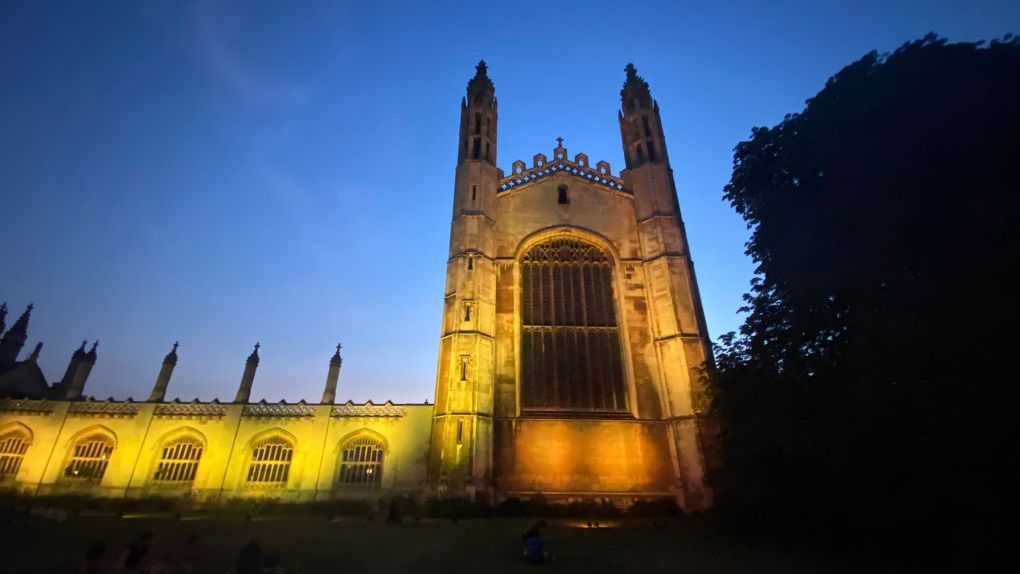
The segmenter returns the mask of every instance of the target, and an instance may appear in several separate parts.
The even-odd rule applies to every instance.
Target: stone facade
[[[425,488],[427,439],[432,416],[432,405],[317,404],[188,402],[52,401],[33,399],[0,399],[0,443],[8,436],[23,436],[28,444],[16,473],[3,475],[5,485],[28,493],[42,495],[70,493],[112,497],[191,496],[202,502],[251,497],[270,497],[296,502],[348,497],[358,498],[394,493],[417,494]],[[381,472],[379,480],[345,483],[341,478],[346,444],[368,438],[382,448],[381,464],[371,466]],[[292,450],[285,480],[249,480],[257,442],[275,437],[286,441]],[[77,445],[96,437],[106,439],[111,447],[101,477],[75,476],[73,462]],[[183,438],[201,449],[193,475],[160,476],[160,464],[167,464],[166,449]]]
[[[651,496],[672,496],[689,509],[710,506],[713,494],[706,484],[699,416],[707,406],[702,366],[710,357],[710,346],[656,102],[652,99],[647,83],[628,65],[619,118],[627,167],[618,177],[604,160],[592,166],[586,154],[569,155],[561,140],[550,158],[537,153],[531,167],[517,160],[507,176],[496,165],[497,106],[495,88],[481,62],[463,101],[430,461],[432,485],[439,490],[501,497],[536,494],[569,499],[587,497],[630,499]],[[550,255],[534,255],[544,247]]]
[[[16,361],[27,336],[29,308],[0,340],[0,398],[0,441],[0,484],[34,494],[76,493],[120,497],[186,495],[205,500],[268,496],[295,501],[398,493],[472,497],[491,501],[540,493],[554,499],[601,498],[623,502],[652,497],[672,497],[689,510],[711,505],[702,435],[707,397],[701,366],[712,356],[656,102],[632,66],[628,66],[619,119],[627,167],[617,176],[605,160],[592,165],[585,154],[570,156],[561,139],[550,157],[536,154],[530,167],[516,160],[508,176],[496,166],[498,111],[494,86],[482,62],[462,102],[450,242],[434,404],[334,404],[341,362],[339,346],[331,359],[321,403],[250,403],[259,358],[258,345],[247,359],[234,403],[165,401],[177,354],[176,344],[164,361],[147,402],[84,399],[84,386],[98,354],[83,343],[60,381],[48,384],[36,364],[41,343],[26,361]],[[0,331],[7,312],[0,307]]]
[[[9,367],[0,377],[0,426],[0,486],[35,495],[73,494],[110,497],[191,497],[198,501],[216,502],[236,498],[266,497],[295,502],[348,498],[368,498],[396,494],[418,495],[427,489],[427,453],[433,410],[431,404],[353,403],[333,404],[342,361],[339,348],[330,360],[323,400],[319,404],[248,402],[259,361],[258,348],[248,357],[235,403],[163,400],[177,359],[177,344],[165,358],[148,401],[80,399],[87,372],[75,389],[65,389],[59,382],[47,386],[33,358]],[[69,372],[81,370],[75,365],[87,354],[80,350],[73,355]],[[93,346],[90,368],[96,358]],[[26,372],[27,362],[35,369]]]

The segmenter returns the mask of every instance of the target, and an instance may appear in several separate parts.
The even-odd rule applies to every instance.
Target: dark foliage
[[[629,516],[640,517],[673,517],[682,515],[683,511],[678,506],[675,499],[671,498],[662,498],[664,499],[646,500],[635,501],[629,508],[627,512]]]
[[[510,497],[500,502],[496,510],[499,516],[508,517],[516,517],[525,516],[527,513],[527,507],[524,501],[515,497]]]
[[[426,502],[425,508],[427,516],[435,518],[443,518],[455,520],[486,517],[492,515],[492,508],[488,504],[472,501],[465,497],[450,497],[446,498],[429,498]]]
[[[896,552],[916,558],[942,559],[942,549],[964,556],[980,548],[983,555],[1005,540],[1002,524],[1017,505],[1018,454],[1013,349],[1018,286],[1012,276],[1020,245],[1020,42],[1011,37],[988,44],[949,43],[932,35],[883,56],[872,52],[837,73],[801,112],[772,128],[756,128],[735,150],[733,175],[724,195],[753,231],[747,250],[759,267],[746,303],[749,315],[739,334],[724,335],[717,349],[717,408],[726,424],[724,464],[719,476],[721,513],[747,529],[822,542],[850,542],[858,552]]]

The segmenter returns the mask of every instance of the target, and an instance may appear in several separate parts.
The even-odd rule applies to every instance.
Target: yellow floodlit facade
[[[8,487],[37,495],[78,494],[115,497],[188,496],[203,502],[248,497],[271,497],[292,501],[371,496],[381,493],[419,494],[426,485],[426,451],[432,416],[432,405],[359,404],[324,405],[251,403],[247,404],[98,401],[61,401],[5,398],[0,404],[0,441],[9,436],[23,437],[27,444],[16,471],[2,477]],[[370,443],[377,446],[376,460],[355,461],[351,443]],[[356,474],[348,470],[358,466],[371,472]],[[104,443],[106,448],[81,449]]]
[[[481,62],[462,102],[450,242],[434,404],[334,404],[341,364],[339,348],[332,358],[322,399],[317,404],[249,402],[258,361],[258,345],[249,357],[234,401],[179,403],[164,399],[176,359],[176,347],[166,358],[147,402],[84,400],[83,388],[97,352],[77,350],[63,378],[49,386],[35,364],[39,348],[25,361],[15,361],[27,328],[27,311],[0,342],[0,416],[0,484],[39,495],[72,492],[109,496],[190,496],[203,501],[266,496],[301,501],[395,493],[470,497],[491,502],[541,493],[553,499],[599,498],[625,502],[648,497],[673,497],[688,510],[710,506],[713,493],[707,484],[708,394],[702,366],[711,359],[709,341],[659,114],[646,82],[628,65],[619,116],[626,168],[616,176],[605,160],[592,164],[584,153],[569,156],[561,138],[551,157],[536,153],[530,166],[517,160],[508,175],[496,167],[497,109],[494,85]]]

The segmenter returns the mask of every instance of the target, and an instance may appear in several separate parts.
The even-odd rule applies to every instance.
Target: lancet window
[[[363,436],[351,440],[343,445],[341,456],[341,463],[338,475],[338,482],[342,485],[353,485],[367,487],[377,487],[381,484],[384,453],[383,445],[378,441],[370,437]]]
[[[113,441],[107,436],[100,434],[95,434],[80,439],[73,447],[70,459],[64,471],[64,477],[71,480],[90,481],[97,482],[101,481],[104,475],[114,448]]]
[[[14,478],[18,473],[24,457],[30,444],[28,436],[22,431],[17,430],[3,434],[0,438],[0,480],[9,479]]]
[[[166,485],[187,485],[194,481],[203,451],[203,447],[200,441],[191,437],[184,437],[169,442],[163,445],[157,467],[153,477],[155,483]]]
[[[613,263],[610,256],[594,245],[571,238],[557,238],[531,248],[521,260],[522,359],[521,406],[524,411],[621,412],[627,410],[620,342],[613,292]]]
[[[286,487],[289,477],[289,471],[293,455],[293,445],[283,437],[275,436],[254,443],[246,480],[250,486],[269,487]]]

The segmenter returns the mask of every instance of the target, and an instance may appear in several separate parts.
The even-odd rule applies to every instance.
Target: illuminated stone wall
[[[259,403],[243,404],[155,402],[12,400],[0,400],[0,438],[11,431],[27,436],[30,443],[16,475],[3,478],[3,486],[39,495],[69,493],[114,497],[177,496],[189,495],[201,500],[221,500],[258,496],[303,501],[343,497],[372,498],[392,492],[418,494],[424,489],[433,405],[277,404]],[[246,480],[255,442],[270,437],[281,437],[294,447],[285,484],[257,484]],[[337,482],[345,443],[367,436],[382,446],[381,477],[376,483],[349,485]],[[193,480],[186,483],[161,483],[155,479],[164,446],[181,437],[190,437],[203,447]],[[107,437],[113,444],[101,481],[66,478],[65,474],[77,440],[92,436]]]
[[[669,443],[664,425],[634,420],[623,421],[520,418],[516,420],[502,420],[497,423],[496,438],[498,488],[506,494],[524,497],[539,492],[548,497],[621,497],[636,498],[652,496],[674,497]]]

